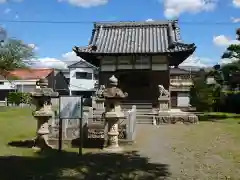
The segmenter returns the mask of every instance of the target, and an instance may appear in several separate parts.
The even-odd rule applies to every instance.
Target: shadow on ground
[[[25,140],[21,141],[12,141],[8,143],[9,146],[16,147],[28,148],[32,148],[34,145],[34,141],[32,140]]]
[[[168,166],[164,164],[157,164],[149,163],[147,157],[142,157],[135,151],[126,152],[121,154],[115,154],[99,153],[95,154],[91,153],[85,154],[83,156],[79,156],[75,153],[69,152],[64,152],[60,153],[56,151],[52,150],[47,152],[37,153],[35,157],[10,156],[8,157],[0,157],[0,172],[1,180],[25,179],[44,180],[92,180],[105,180],[109,179],[114,180],[128,180],[132,179],[137,180],[153,179],[151,180],[159,179],[163,179],[169,176]]]
[[[90,139],[88,140],[84,140],[83,144],[83,148],[101,148],[99,149],[103,148],[104,144],[104,139]],[[12,141],[8,143],[8,146],[16,147],[21,148],[32,148],[34,145],[34,141],[32,140],[25,140],[21,141]],[[74,148],[78,148],[80,143],[80,141],[79,139],[75,139],[71,141],[70,146]],[[55,147],[58,147],[58,140],[55,140],[51,143],[49,143]]]

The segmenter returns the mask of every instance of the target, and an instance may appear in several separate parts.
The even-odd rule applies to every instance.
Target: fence
[[[124,112],[126,118],[120,119],[119,126],[120,131],[125,131],[123,132],[120,132],[121,139],[124,139],[128,141],[133,141],[135,140],[136,132],[136,106],[132,106],[132,109],[129,110]],[[88,118],[87,123],[89,127],[91,127],[99,129],[98,125],[99,126],[103,126],[104,124],[104,117],[103,115],[104,111],[103,109],[93,110],[93,108],[89,108],[88,114]],[[123,133],[126,132],[126,136],[122,135],[125,134]]]
[[[135,140],[136,132],[136,106],[132,106],[131,110],[125,111],[124,110],[125,116],[126,117],[120,120],[120,125],[121,127],[125,127],[123,132],[126,132],[126,136],[124,136],[124,139],[128,141],[133,141]],[[82,122],[83,127],[88,127],[93,124],[98,125],[104,125],[104,119],[101,115],[105,112],[103,108],[94,110],[93,109],[92,107],[83,107],[83,119],[82,117],[83,124]],[[63,119],[62,128],[62,133],[63,140],[71,141],[71,140],[79,138],[79,119]],[[49,122],[49,129],[50,131],[49,138],[53,140],[57,140],[59,135],[59,98],[52,98],[51,103],[52,101],[52,106],[54,113],[55,111],[55,115]],[[27,105],[23,105],[21,106],[25,106]]]
[[[62,136],[63,140],[70,140],[68,141],[79,138],[80,133],[79,132],[79,126],[80,124],[79,119],[62,119]],[[57,112],[55,110],[55,117],[52,118],[49,122],[50,135],[49,136],[50,139],[58,139],[59,135],[59,117]],[[86,126],[88,119],[88,113],[84,112],[83,115],[82,121],[83,121],[82,125],[83,127]]]

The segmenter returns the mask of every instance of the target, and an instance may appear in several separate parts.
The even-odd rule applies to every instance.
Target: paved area
[[[190,180],[191,179],[197,180],[201,180],[236,179],[240,179],[240,161],[239,164],[234,163],[228,159],[222,158],[216,150],[220,148],[224,147],[224,141],[227,141],[227,135],[222,134],[218,134],[213,131],[212,136],[208,140],[206,137],[208,132],[211,136],[211,130],[214,126],[209,126],[209,131],[199,137],[193,134],[193,136],[191,139],[191,133],[198,130],[200,125],[185,125],[181,124],[169,125],[163,125],[158,127],[150,125],[141,125],[137,125],[138,134],[136,140],[135,148],[139,151],[141,155],[149,158],[150,163],[158,163],[165,164],[169,165],[169,171],[171,174],[168,179]],[[217,137],[221,136],[219,141],[213,136]],[[216,140],[212,141],[212,139],[216,139]]]

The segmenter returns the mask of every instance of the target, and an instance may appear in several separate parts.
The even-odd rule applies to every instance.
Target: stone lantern
[[[51,98],[56,97],[58,97],[58,92],[54,92],[52,88],[48,88],[48,80],[46,79],[41,79],[35,84],[41,88],[35,90],[35,92],[31,93],[31,98],[32,96],[33,103],[36,107],[36,109],[33,113],[33,115],[37,120],[37,136],[34,141],[34,147],[37,147],[41,149],[52,148],[48,141],[49,129],[49,125],[48,123],[51,118],[54,117],[54,113],[52,110]]]
[[[119,147],[118,140],[118,134],[119,136],[118,127],[119,119],[125,117],[120,105],[121,100],[127,97],[128,95],[127,93],[123,93],[121,89],[117,87],[118,83],[118,79],[113,75],[113,76],[109,78],[109,82],[108,86],[104,89],[103,94],[103,96],[105,100],[105,108],[106,106],[105,113],[105,120],[107,127],[107,140],[106,147],[103,149],[109,152],[117,152],[123,150]]]

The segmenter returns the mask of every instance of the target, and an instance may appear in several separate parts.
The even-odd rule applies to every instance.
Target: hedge
[[[10,92],[9,94],[8,92],[7,103],[9,104],[13,104],[20,105],[21,103],[26,104],[31,104],[31,98],[30,93],[14,92]]]

